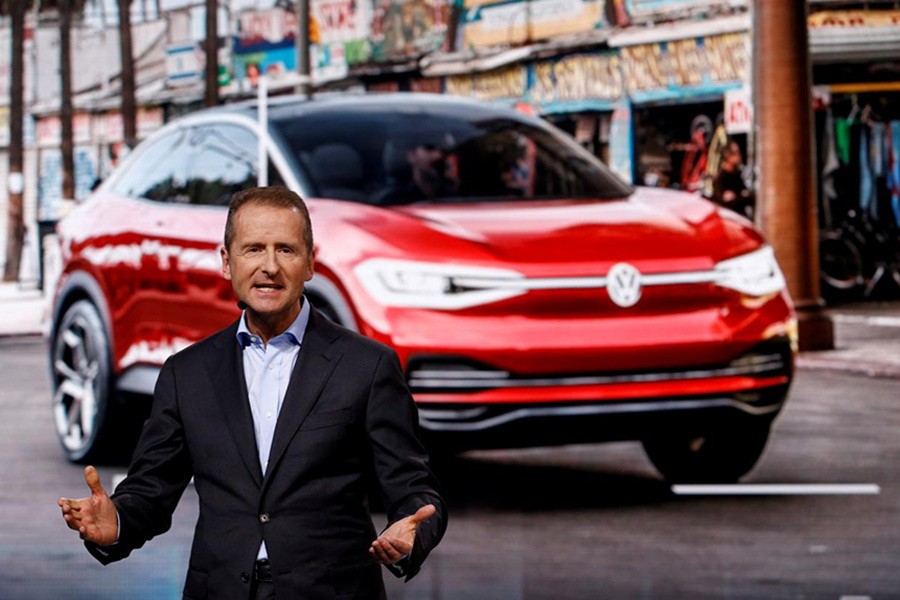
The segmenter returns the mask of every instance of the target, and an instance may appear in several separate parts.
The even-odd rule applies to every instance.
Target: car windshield
[[[419,202],[477,202],[540,199],[594,199],[621,198],[630,194],[630,188],[614,175],[598,160],[565,135],[551,127],[515,114],[487,111],[442,110],[438,107],[418,107],[413,111],[387,107],[337,108],[273,120],[274,127],[288,146],[316,196],[379,205],[395,205]]]

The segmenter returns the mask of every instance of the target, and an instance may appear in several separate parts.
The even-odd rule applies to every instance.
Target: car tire
[[[675,483],[734,483],[753,468],[763,453],[769,436],[770,423],[736,422],[720,424],[700,434],[668,433],[645,439],[643,445],[647,457],[666,480]]]
[[[111,367],[109,338],[97,308],[89,300],[78,300],[67,309],[61,319],[52,343],[52,358],[51,369],[54,393],[53,398],[54,423],[57,435],[66,457],[72,462],[85,463],[108,458],[113,445],[113,425],[111,415]]]

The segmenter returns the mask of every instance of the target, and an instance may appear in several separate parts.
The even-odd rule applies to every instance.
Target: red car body
[[[307,296],[332,318],[394,348],[406,370],[425,436],[435,448],[464,449],[629,439],[641,439],[655,465],[670,479],[726,480],[742,476],[761,454],[771,422],[784,402],[792,376],[796,321],[772,252],[750,223],[690,194],[620,186],[612,197],[537,197],[462,198],[384,205],[323,197],[321,186],[304,188],[304,173],[293,176],[281,169],[277,177],[307,197],[316,241],[316,274]],[[159,366],[169,354],[231,323],[239,314],[229,283],[222,277],[219,253],[226,211],[224,207],[153,201],[121,194],[116,186],[142,160],[139,148],[134,159],[62,222],[59,228],[64,268],[59,280],[51,348],[57,394],[57,426],[70,459],[81,460],[100,449],[99,441],[66,445],[66,435],[83,416],[60,389],[73,380],[58,363],[78,372],[73,336],[104,338],[65,321],[67,312],[79,299],[95,306],[109,351],[95,360],[108,362],[106,390],[91,380],[100,416],[89,426],[81,425],[81,440],[109,428],[118,391],[148,393]],[[401,101],[420,109],[488,111],[467,101],[408,96]],[[318,102],[331,105],[390,110],[397,100],[362,98]],[[558,142],[591,169],[603,169],[567,140]],[[536,121],[491,107],[490,112],[519,123]],[[747,277],[729,261],[741,259],[757,270]],[[271,170],[291,162],[280,158]]]

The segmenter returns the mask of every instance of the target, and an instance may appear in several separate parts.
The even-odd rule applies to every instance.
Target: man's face
[[[428,174],[440,175],[443,168],[444,153],[441,149],[434,146],[426,145],[419,145],[408,153],[408,160],[414,169]]]
[[[257,321],[265,322],[269,326],[287,327],[300,311],[299,301],[305,284],[314,275],[314,256],[309,253],[304,242],[305,219],[297,209],[250,203],[240,207],[235,215],[234,237],[229,248],[222,248],[223,275],[230,280],[237,297],[247,305],[248,326]]]

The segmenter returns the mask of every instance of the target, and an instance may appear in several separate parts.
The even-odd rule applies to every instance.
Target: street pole
[[[133,53],[131,37],[131,31],[130,12],[131,0],[118,0],[119,20],[120,58],[121,68],[121,108],[123,127],[123,134],[125,145],[130,149],[136,145],[137,141],[136,115],[137,111],[135,93],[135,79]]]
[[[308,98],[312,98],[311,65],[310,55],[309,18],[309,0],[295,0],[295,12],[298,24],[298,29],[296,37],[296,49],[298,77],[298,84],[296,88],[296,92]]]
[[[755,110],[758,168],[757,202],[759,223],[772,246],[783,271],[797,311],[801,350],[834,348],[833,324],[822,308],[819,285],[818,233],[812,137],[811,86],[806,3],[780,0],[755,0],[753,26],[753,87]]]
[[[11,66],[9,169],[7,185],[9,203],[8,208],[6,251],[6,261],[4,266],[3,281],[17,281],[25,233],[24,218],[24,179],[23,170],[24,146],[23,126],[24,104],[24,31],[25,11],[24,2],[12,2],[10,7],[11,29],[10,68]]]
[[[73,121],[71,50],[70,38],[72,17],[71,10],[71,4],[69,0],[60,0],[58,4],[60,36],[60,115],[61,137],[62,173],[62,198],[72,201],[75,197]]]
[[[210,107],[216,106],[219,100],[218,89],[218,0],[206,0],[206,39],[204,44],[206,61],[205,78],[204,107]]]

